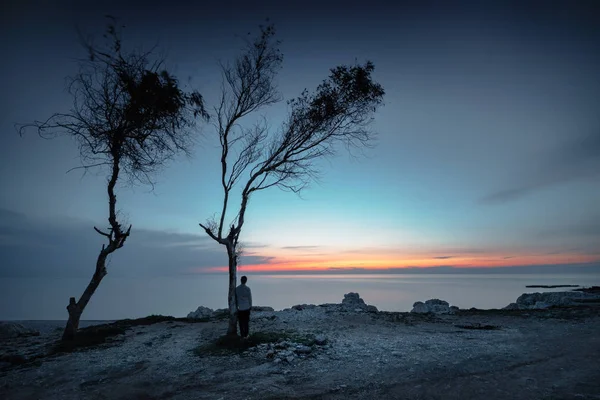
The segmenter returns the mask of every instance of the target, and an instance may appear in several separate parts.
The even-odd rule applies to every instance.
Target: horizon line
[[[304,268],[302,269],[278,269],[258,268],[252,269],[252,265],[246,266],[238,266],[237,274],[262,274],[301,275],[352,274],[430,274],[449,273],[464,274],[475,273],[490,274],[499,273],[503,274],[518,273],[541,273],[548,272],[565,274],[572,273],[600,273],[600,262],[592,262],[590,263],[558,264],[544,264],[505,266],[493,266],[489,267],[475,266],[448,266],[414,267],[373,268],[355,267],[337,267],[313,269]],[[215,267],[208,269],[199,269],[190,273],[195,274],[210,274],[227,273],[228,267]]]

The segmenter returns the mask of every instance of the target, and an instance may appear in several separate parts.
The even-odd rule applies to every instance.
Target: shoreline
[[[197,319],[151,316],[146,318],[115,321],[109,324],[91,326],[80,330],[101,341],[76,348],[56,348],[63,327],[43,335],[18,337],[0,342],[0,397],[14,400],[35,399],[104,399],[109,391],[114,399],[148,398],[153,399],[214,399],[249,400],[290,398],[303,400],[392,399],[549,399],[597,399],[600,387],[594,367],[600,357],[600,303],[590,302],[539,309],[454,310],[450,313],[387,312],[370,310],[357,294],[348,294],[342,303],[303,305],[280,311],[261,310],[251,313],[249,341],[225,340],[226,316]],[[442,301],[429,303],[443,308]],[[576,296],[592,299],[594,294]]]

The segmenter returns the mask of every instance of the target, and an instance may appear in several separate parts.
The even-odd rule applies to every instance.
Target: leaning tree
[[[205,223],[200,225],[211,238],[225,247],[228,258],[229,284],[228,298],[229,316],[228,334],[236,335],[235,291],[239,256],[239,239],[249,201],[253,193],[274,187],[298,193],[312,181],[318,172],[316,161],[325,157],[333,155],[340,145],[349,150],[353,148],[361,149],[372,144],[374,133],[367,128],[376,110],[382,103],[384,91],[381,85],[373,81],[371,75],[375,67],[371,62],[333,68],[328,78],[319,85],[313,93],[305,89],[299,97],[287,102],[288,112],[282,126],[275,132],[270,131],[264,118],[258,118],[252,125],[242,125],[247,116],[282,100],[274,81],[283,61],[278,42],[274,39],[275,31],[271,25],[261,28],[261,33],[256,39],[247,42],[243,52],[231,63],[221,65],[223,78],[220,101],[214,108],[213,122],[220,142],[221,152],[220,162],[221,166],[220,177],[223,193],[223,203],[221,211]],[[230,211],[230,201],[234,194],[239,195],[239,208]],[[234,218],[226,221],[226,214]],[[242,192],[234,192],[235,187]]]
[[[124,227],[118,220],[116,189],[118,180],[131,184],[139,183],[153,185],[153,175],[179,152],[189,153],[193,140],[191,128],[196,117],[208,118],[201,95],[197,92],[183,90],[178,81],[164,66],[164,60],[153,57],[153,51],[126,50],[122,47],[121,30],[117,28],[115,19],[109,16],[110,20],[104,37],[106,41],[105,45],[99,47],[89,40],[82,41],[89,55],[79,62],[78,72],[67,79],[69,92],[73,100],[72,108],[67,112],[54,114],[44,121],[38,121],[18,127],[21,134],[33,127],[42,138],[52,138],[64,135],[74,138],[79,146],[81,166],[85,171],[91,168],[100,168],[107,173],[108,215],[108,225],[107,229],[93,228],[108,242],[103,244],[98,256],[92,278],[78,301],[72,296],[67,307],[69,317],[62,338],[69,341],[75,337],[82,313],[107,272],[106,267],[107,257],[124,245],[131,232],[131,225]]]

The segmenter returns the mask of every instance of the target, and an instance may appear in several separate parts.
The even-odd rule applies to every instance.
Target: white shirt
[[[251,309],[252,305],[252,296],[250,288],[244,284],[240,284],[240,285],[236,287],[236,304],[238,310],[243,311]]]

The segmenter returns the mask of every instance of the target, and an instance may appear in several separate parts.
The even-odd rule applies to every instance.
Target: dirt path
[[[405,313],[308,313],[304,311],[253,314],[251,329],[255,332],[290,332],[319,335],[327,339],[327,344],[310,346],[303,354],[297,342],[278,350],[272,345],[263,345],[239,354],[216,355],[193,352],[199,346],[210,344],[226,330],[226,323],[222,321],[201,323],[167,322],[134,327],[115,337],[115,341],[83,351],[44,358],[39,362],[3,368],[0,374],[0,399],[199,399],[397,399],[600,399],[600,314],[598,309],[590,307],[585,309],[530,312],[485,312],[475,311],[439,317],[414,315]],[[40,349],[58,337],[59,332],[45,337],[21,339],[3,345],[0,349],[5,355],[9,349]]]

